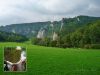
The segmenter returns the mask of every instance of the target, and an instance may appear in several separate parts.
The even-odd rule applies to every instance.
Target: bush
[[[100,44],[87,44],[83,46],[85,47],[83,48],[92,49],[100,49]]]
[[[84,48],[89,49],[91,48],[91,44],[88,44],[84,45]]]
[[[100,49],[100,44],[91,44],[91,48],[94,49]]]

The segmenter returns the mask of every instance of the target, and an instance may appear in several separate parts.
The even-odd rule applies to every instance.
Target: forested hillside
[[[50,21],[44,22],[25,23],[19,24],[15,24],[3,26],[0,27],[0,29],[2,32],[0,34],[0,39],[1,37],[0,41],[18,41],[18,42],[27,40],[27,38],[31,39],[32,44],[45,46],[58,47],[65,47],[63,48],[70,47],[74,47],[91,48],[96,48],[94,47],[99,48],[100,46],[100,17],[96,17],[86,16],[80,15],[82,16],[78,16],[71,18],[63,18],[63,19],[59,21],[55,21],[51,22]]]
[[[50,21],[46,22],[39,22],[29,23],[15,24],[10,25],[2,26],[0,28],[1,31],[10,32],[16,33],[19,34],[24,35],[30,38],[33,37],[35,37],[40,36],[40,37],[40,38],[44,37],[48,37],[52,38],[54,32],[58,33],[56,34],[61,34],[62,36],[74,31],[78,28],[83,26],[87,24],[100,19],[100,17],[96,17],[86,16],[80,15],[82,16],[78,16],[71,18],[63,18],[63,19],[59,21],[55,21],[51,22]],[[41,36],[40,35],[41,33],[42,35]]]
[[[70,34],[65,37],[67,39],[64,39],[68,45],[72,46],[73,47],[81,47],[90,48],[95,46],[99,46],[97,47],[100,48],[100,20],[99,20],[97,21],[96,21],[92,23],[87,24],[85,27],[80,28],[74,32]]]
[[[76,30],[74,31],[76,32],[71,32],[65,35],[62,36],[64,37],[60,36],[62,34],[59,34],[56,40],[51,40],[50,38],[40,39],[35,38],[37,39],[33,39],[33,43],[39,45],[49,46],[56,47],[61,47],[65,48],[68,47],[66,48],[74,47],[89,48],[100,48],[100,20],[97,20],[97,21],[89,23],[88,24],[83,26],[84,27],[79,28]]]
[[[28,40],[29,39],[25,36],[13,33],[11,33],[0,31],[0,42],[23,42]]]

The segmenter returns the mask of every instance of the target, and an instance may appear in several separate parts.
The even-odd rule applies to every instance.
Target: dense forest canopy
[[[33,39],[34,44],[47,46],[58,47],[64,47],[65,48],[70,47],[68,48],[73,47],[88,48],[100,48],[100,20],[97,20],[97,21],[89,23],[83,26],[76,29],[74,29],[76,30],[72,32],[72,31],[62,36],[62,35],[63,34],[59,33],[57,40],[51,40],[50,38],[38,39],[37,38]]]
[[[25,36],[13,33],[11,33],[0,31],[0,42],[23,42],[28,40],[29,39]]]

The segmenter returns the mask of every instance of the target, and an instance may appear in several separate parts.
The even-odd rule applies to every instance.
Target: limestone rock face
[[[58,39],[58,35],[55,31],[53,35],[53,41],[59,40]]]
[[[42,30],[38,32],[37,37],[39,39],[43,39],[44,37],[45,30]]]

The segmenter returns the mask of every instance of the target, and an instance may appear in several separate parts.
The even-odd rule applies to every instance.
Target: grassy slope
[[[3,75],[99,75],[100,73],[100,50],[96,50],[88,49],[90,50],[80,49],[67,49],[53,48],[47,47],[35,46],[28,44],[12,43],[0,43],[0,59],[1,57],[0,62],[0,74]],[[3,47],[6,46],[16,46],[20,45],[26,47],[27,47],[28,60],[27,69],[28,67],[27,72],[19,73],[5,73],[1,71],[3,71],[2,66],[3,60],[2,62],[3,54]]]

